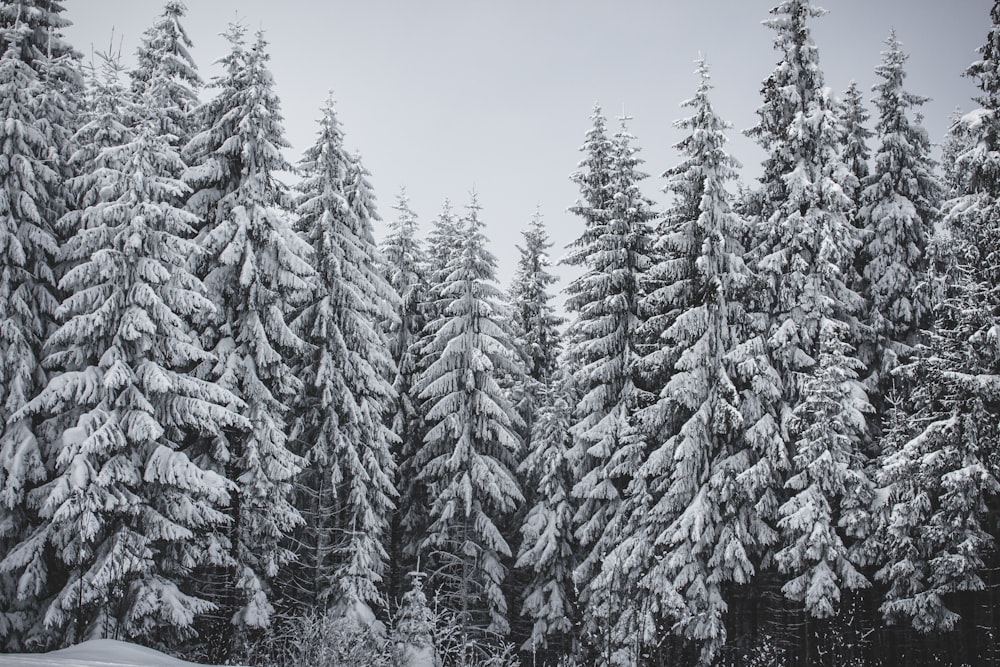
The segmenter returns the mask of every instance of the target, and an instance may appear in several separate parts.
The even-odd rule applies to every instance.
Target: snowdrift
[[[196,664],[177,659],[152,649],[125,642],[108,639],[97,639],[88,641],[68,648],[42,654],[16,654],[0,655],[0,663],[5,667],[192,667]]]

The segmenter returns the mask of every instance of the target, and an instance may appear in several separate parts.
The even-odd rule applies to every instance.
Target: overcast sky
[[[515,264],[520,233],[539,204],[555,244],[554,257],[579,233],[581,222],[566,211],[579,195],[567,176],[575,169],[593,105],[600,102],[615,128],[624,107],[651,177],[647,191],[661,205],[659,174],[678,160],[672,145],[682,137],[671,125],[683,113],[678,104],[692,96],[697,85],[693,62],[702,53],[711,67],[716,111],[732,123],[731,150],[744,164],[743,178],[750,181],[758,175],[762,151],[739,133],[756,122],[760,85],[777,62],[770,30],[761,26],[776,0],[327,0],[188,0],[186,27],[194,42],[193,55],[206,81],[220,71],[215,62],[228,48],[219,35],[233,19],[266,33],[293,163],[314,140],[320,105],[332,90],[350,148],[359,150],[370,170],[383,217],[389,220],[399,187],[405,186],[425,231],[448,196],[459,209],[476,189],[505,284]],[[941,141],[954,108],[973,109],[974,83],[961,75],[986,37],[991,0],[829,0],[819,3],[830,12],[811,23],[827,85],[841,93],[852,79],[869,92],[887,35],[893,27],[909,56],[907,88],[934,99],[924,107],[925,123],[934,141]],[[142,33],[162,10],[161,0],[69,0],[67,38],[82,52],[106,50],[112,36],[129,60]]]

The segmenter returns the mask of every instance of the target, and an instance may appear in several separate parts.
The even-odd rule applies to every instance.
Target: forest
[[[977,85],[976,111],[956,116],[938,151],[922,124],[923,97],[906,89],[907,54],[890,31],[872,90],[830,91],[809,28],[825,12],[807,0],[781,0],[766,17],[777,64],[761,85],[752,137],[766,153],[760,177],[748,186],[726,144],[731,127],[713,108],[710,66],[700,59],[660,203],[650,200],[637,138],[594,107],[575,170],[577,238],[560,261],[577,273],[559,288],[544,218],[525,221],[514,280],[501,287],[476,193],[459,208],[446,203],[424,236],[404,191],[381,214],[362,155],[348,150],[333,100],[322,106],[314,144],[291,164],[264,32],[231,23],[218,75],[205,82],[192,56],[183,0],[167,0],[127,68],[110,52],[89,65],[62,34],[73,18],[62,0],[0,0],[0,653],[44,652],[94,638],[121,639],[211,664],[386,666],[694,665],[723,667],[1000,665],[1000,0],[993,3],[976,60],[962,73]]]

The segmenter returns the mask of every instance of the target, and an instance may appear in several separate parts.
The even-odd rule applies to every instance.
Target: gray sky
[[[314,140],[320,105],[332,90],[350,149],[359,149],[372,175],[383,218],[390,219],[398,190],[404,184],[425,231],[447,196],[460,211],[475,187],[505,285],[513,270],[521,231],[539,204],[555,244],[555,259],[578,233],[580,222],[566,211],[579,194],[567,177],[575,168],[593,104],[599,101],[615,130],[624,105],[646,163],[648,193],[662,206],[660,173],[678,161],[672,145],[683,136],[671,124],[683,114],[678,105],[695,92],[694,60],[703,53],[711,66],[716,111],[732,123],[731,152],[744,163],[743,179],[755,179],[763,153],[739,132],[755,124],[760,85],[777,63],[770,30],[760,26],[777,0],[356,0],[349,2],[306,0],[188,0],[187,30],[194,41],[193,54],[205,80],[220,72],[215,62],[228,48],[219,35],[233,19],[266,31],[293,163]],[[820,0],[830,14],[811,22],[828,86],[841,93],[853,78],[868,92],[890,28],[894,28],[909,55],[907,89],[934,99],[924,107],[925,123],[934,141],[941,141],[954,108],[973,109],[974,84],[960,74],[973,60],[988,31],[990,0]],[[80,51],[106,50],[114,27],[115,41],[130,58],[142,33],[162,10],[161,0],[84,0],[67,2],[68,38]]]

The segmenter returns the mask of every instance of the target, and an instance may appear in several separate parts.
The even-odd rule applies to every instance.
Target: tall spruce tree
[[[749,507],[727,501],[732,495],[738,473],[745,465],[739,348],[745,340],[747,322],[742,299],[751,279],[742,259],[746,222],[733,212],[726,184],[734,179],[739,163],[726,152],[726,124],[715,112],[708,97],[711,89],[708,66],[699,60],[700,85],[695,96],[681,105],[692,110],[692,115],[674,124],[688,134],[676,145],[683,161],[663,175],[668,179],[665,190],[675,198],[664,217],[657,264],[649,271],[659,288],[644,299],[649,321],[670,322],[645,360],[673,359],[673,367],[655,403],[645,412],[652,450],[637,474],[636,488],[645,488],[651,500],[634,507],[641,515],[629,540],[651,540],[657,557],[643,573],[642,584],[660,618],[670,622],[676,635],[699,646],[701,662],[709,665],[727,639],[725,585],[746,583],[755,571],[748,557],[754,548],[755,528]],[[658,639],[643,638],[652,646]]]
[[[575,654],[578,648],[574,630],[578,615],[573,577],[577,553],[573,530],[574,502],[571,494],[573,478],[569,455],[572,444],[570,433],[576,397],[571,373],[566,369],[555,369],[541,390],[541,402],[532,430],[532,446],[519,469],[524,488],[538,489],[521,526],[521,541],[516,566],[530,575],[523,593],[522,614],[533,621],[531,632],[520,648],[537,656],[557,658]]]
[[[182,0],[167,0],[162,13],[151,27],[144,32],[136,56],[136,65],[130,72],[132,90],[149,110],[155,112],[160,124],[159,130],[177,150],[183,149],[193,134],[192,112],[198,105],[198,92],[203,83],[189,50],[193,44],[181,22],[188,10]]]
[[[58,152],[43,129],[43,121],[36,116],[35,97],[41,94],[36,72],[19,57],[18,42],[25,39],[23,25],[0,29],[0,43],[6,47],[0,62],[0,116],[5,119],[0,130],[3,163],[0,169],[0,549],[5,553],[30,530],[32,516],[26,503],[28,491],[47,478],[46,461],[48,454],[30,417],[13,419],[46,384],[46,373],[41,366],[44,342],[54,324],[58,297],[54,267],[58,249],[51,213],[60,188],[59,175],[49,164],[51,155]],[[0,635],[10,638],[5,644],[12,648],[21,646],[22,635],[27,629],[36,586],[0,574]]]
[[[953,248],[952,288],[935,310],[935,326],[925,346],[919,346],[913,362],[897,371],[913,388],[908,404],[884,437],[884,455],[878,478],[887,499],[876,516],[887,538],[878,544],[881,568],[875,576],[889,586],[881,608],[887,620],[905,622],[924,633],[953,629],[962,621],[966,630],[959,648],[965,661],[976,663],[987,658],[981,651],[990,644],[975,628],[989,621],[997,598],[984,579],[997,565],[995,546],[1000,477],[995,445],[998,435],[997,389],[1000,385],[1000,356],[997,351],[997,317],[1000,312],[1000,169],[1000,2],[995,2],[991,11],[992,24],[979,59],[965,72],[979,85],[979,109],[965,116],[958,131],[966,134],[968,148],[957,155],[953,168],[954,197],[944,204],[945,220]],[[977,616],[980,604],[987,610],[984,617]],[[961,619],[960,611],[973,617]]]
[[[874,171],[865,182],[860,217],[865,236],[859,259],[862,277],[862,293],[867,306],[866,321],[871,337],[862,353],[871,368],[870,391],[880,398],[892,386],[891,369],[907,358],[921,331],[930,324],[931,302],[928,275],[928,247],[938,218],[942,188],[930,157],[930,141],[918,118],[911,118],[912,110],[928,100],[903,90],[906,57],[894,32],[887,38],[882,64],[875,69],[882,81],[874,86],[875,104],[879,111],[877,131],[881,144],[875,157]]]
[[[303,453],[310,463],[298,482],[299,507],[306,521],[299,541],[300,582],[308,607],[383,606],[380,588],[387,557],[385,546],[395,490],[393,485],[394,469],[391,447],[395,439],[384,420],[395,397],[391,384],[395,370],[381,327],[383,321],[394,317],[396,295],[381,274],[370,218],[350,205],[367,197],[358,194],[357,161],[345,152],[342,131],[331,100],[324,106],[317,140],[302,160],[297,228],[311,247],[315,270],[309,302],[295,320],[296,331],[309,344],[295,371],[306,387],[294,405],[296,438],[306,444]]]
[[[188,376],[190,367],[209,358],[190,332],[190,317],[213,306],[201,294],[201,285],[183,266],[196,247],[191,243],[193,217],[172,204],[185,185],[170,175],[178,172],[179,157],[161,135],[154,117],[144,117],[118,82],[117,65],[109,63],[100,95],[114,96],[127,116],[143,120],[120,134],[121,143],[100,146],[89,171],[71,184],[88,204],[78,213],[78,230],[60,252],[71,267],[59,284],[67,296],[58,310],[62,324],[49,340],[46,365],[56,371],[43,392],[20,413],[50,417],[56,447],[50,455],[54,478],[32,493],[31,506],[42,521],[0,564],[2,571],[24,571],[25,588],[48,594],[40,610],[49,643],[62,644],[98,636],[159,641],[191,635],[196,616],[212,608],[186,575],[193,566],[221,563],[224,558],[205,538],[228,518],[220,509],[230,501],[230,484],[222,475],[201,468],[182,451],[186,440],[245,425],[245,421],[228,408],[238,400],[225,388]]]
[[[498,382],[502,375],[519,371],[507,320],[509,309],[495,283],[495,258],[488,252],[477,200],[473,195],[463,226],[464,238],[438,292],[447,304],[434,328],[434,337],[425,349],[432,359],[417,384],[429,408],[426,415],[428,427],[423,446],[416,454],[415,466],[430,498],[430,523],[420,549],[426,556],[430,585],[436,590],[438,601],[455,614],[464,639],[474,642],[504,636],[508,633],[507,604],[501,587],[507,572],[506,560],[513,555],[507,539],[497,527],[523,500],[514,472],[514,455],[518,448],[516,412]]]
[[[303,391],[303,382],[293,373],[288,361],[306,345],[287,323],[288,312],[306,300],[313,272],[308,261],[309,247],[291,230],[288,189],[278,180],[277,172],[293,170],[279,152],[285,146],[279,104],[267,63],[266,42],[259,32],[253,46],[246,48],[243,27],[233,24],[226,34],[232,51],[221,61],[226,71],[213,82],[219,93],[195,113],[203,129],[184,148],[191,165],[184,178],[193,191],[187,206],[199,219],[198,241],[202,249],[193,264],[218,312],[201,326],[203,339],[217,360],[198,369],[202,376],[216,381],[241,399],[240,414],[250,422],[249,430],[228,430],[223,439],[195,443],[198,458],[238,485],[227,513],[231,520],[227,534],[230,564],[225,570],[205,574],[213,579],[205,584],[223,611],[217,630],[223,636],[211,646],[217,657],[227,658],[247,631],[269,626],[273,609],[268,583],[292,557],[285,540],[303,519],[290,500],[293,481],[305,462],[289,450],[286,421],[289,403]]]
[[[423,433],[421,402],[416,389],[420,357],[418,346],[425,323],[422,305],[427,289],[428,260],[421,241],[417,235],[417,216],[411,209],[405,191],[401,191],[394,207],[397,216],[389,224],[389,231],[381,247],[387,278],[398,297],[396,315],[386,323],[389,348],[396,370],[393,386],[396,394],[395,408],[391,416],[391,429],[398,439],[394,458],[397,464],[396,486],[399,500],[392,521],[392,536],[390,554],[390,578],[388,582],[389,598],[397,597],[402,588],[402,576],[410,570],[412,556],[416,554],[419,537],[413,533],[414,524],[404,518],[420,511],[418,471],[413,468],[413,457],[421,446]]]
[[[574,413],[572,460],[578,476],[572,494],[579,500],[575,518],[576,536],[585,554],[574,575],[579,588],[586,632],[596,660],[607,662],[631,659],[632,641],[618,633],[610,633],[612,619],[622,618],[621,627],[635,622],[638,602],[624,586],[634,571],[606,558],[620,540],[626,518],[621,507],[625,490],[643,454],[642,434],[635,415],[646,400],[637,380],[637,361],[642,353],[640,295],[643,276],[650,266],[652,203],[641,194],[638,184],[647,176],[638,170],[641,160],[622,119],[622,128],[611,141],[604,139],[603,119],[598,112],[583,149],[589,155],[573,178],[581,185],[582,202],[573,210],[585,220],[585,227],[570,259],[584,266],[585,272],[568,286],[567,308],[574,314],[567,331],[568,351],[580,397]]]
[[[794,415],[805,400],[804,387],[819,366],[821,329],[828,320],[836,330],[845,329],[852,348],[858,341],[863,300],[854,287],[859,284],[855,266],[859,230],[851,223],[856,204],[848,197],[859,185],[843,159],[844,122],[840,116],[841,106],[826,87],[807,20],[825,13],[805,0],[786,0],[771,11],[773,17],[764,24],[776,32],[775,46],[782,58],[764,84],[758,124],[748,132],[769,153],[764,163],[762,207],[752,222],[755,227],[748,262],[757,280],[752,288],[755,331],[748,344],[766,352],[771,368],[760,363],[758,405],[744,435],[753,453],[752,462],[739,478],[762,523],[773,526],[779,519],[779,509],[796,490],[789,480],[800,479],[809,458],[797,455]],[[826,634],[816,643],[807,619],[815,609],[796,599],[791,572],[776,566],[775,554],[793,545],[794,533],[760,530],[757,581],[766,590],[782,589],[795,606],[783,604],[777,595],[763,598],[776,607],[766,611],[781,644],[810,660],[829,647],[834,635]],[[831,524],[816,528],[817,532],[835,533],[842,516],[820,515]],[[845,353],[847,368],[853,368],[857,352]],[[864,457],[848,457],[851,465],[861,465]],[[853,399],[866,404],[867,395]],[[862,440],[854,446],[868,448]]]
[[[842,159],[856,179],[856,187],[848,193],[851,200],[860,207],[861,191],[870,173],[871,150],[868,143],[874,133],[868,128],[867,123],[870,119],[870,114],[865,107],[861,91],[856,82],[851,81],[842,101],[841,115],[843,124],[843,147]]]

